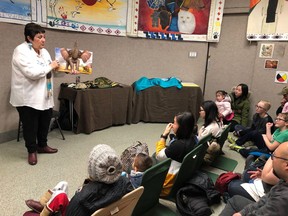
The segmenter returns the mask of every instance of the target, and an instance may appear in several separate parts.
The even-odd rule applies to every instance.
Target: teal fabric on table
[[[163,78],[153,78],[141,77],[140,79],[135,82],[134,83],[134,87],[136,92],[138,93],[138,92],[151,87],[156,86],[160,86],[163,88],[174,87],[178,87],[176,88],[181,89],[182,87],[181,80],[175,77]]]

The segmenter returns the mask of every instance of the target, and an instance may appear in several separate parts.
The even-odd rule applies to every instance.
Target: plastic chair
[[[204,160],[204,156],[208,147],[207,141],[211,140],[212,135],[208,133],[208,135],[202,138],[199,142],[197,146],[185,156],[182,162],[181,166],[177,175],[174,183],[168,196],[162,198],[167,199],[174,201],[176,200],[176,196],[179,189],[184,186],[187,181],[191,178],[195,172],[195,171],[199,170]]]
[[[56,122],[60,132],[62,136],[62,139],[65,140],[65,138],[60,125],[58,120],[60,116],[60,112],[59,112],[55,110],[53,110],[52,117],[51,119],[55,119],[55,123]],[[20,135],[23,130],[22,127],[22,123],[19,117],[18,127],[17,140],[18,143],[20,139]]]
[[[223,147],[225,142],[226,141],[229,134],[230,129],[231,127],[231,123],[227,125],[222,132],[221,136],[219,137],[217,141],[221,148],[221,154],[225,154],[224,153],[222,150]]]
[[[109,205],[94,212],[91,216],[112,216],[110,215],[119,216],[131,216],[133,210],[142,194],[144,190],[144,188],[145,187],[141,186],[136,189],[125,195],[119,200]]]
[[[159,197],[168,171],[171,163],[171,159],[167,159],[162,161],[145,171],[143,176],[141,185],[145,188],[144,192],[140,198],[132,214],[134,216],[170,216],[177,214],[167,207],[159,203]]]

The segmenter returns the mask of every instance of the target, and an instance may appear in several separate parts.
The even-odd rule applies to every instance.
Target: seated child
[[[273,127],[273,123],[268,122],[267,124],[266,122],[266,134],[261,134],[260,132],[256,132],[252,134],[249,138],[257,147],[259,149],[255,150],[251,149],[246,149],[242,146],[235,144],[234,145],[232,149],[238,151],[242,156],[246,157],[250,154],[248,153],[255,151],[263,153],[267,153],[269,154],[275,150],[281,143],[288,141],[288,113],[280,113],[275,120],[275,125],[276,129],[272,135],[271,128]]]
[[[267,113],[271,106],[270,102],[263,100],[259,101],[255,107],[256,107],[256,112],[253,116],[253,120],[252,125],[249,129],[241,125],[236,125],[235,128],[234,135],[238,136],[239,137],[236,141],[237,146],[241,146],[244,144],[248,141],[250,141],[250,139],[253,135],[254,133],[258,133],[265,134],[266,132],[266,123],[271,122],[269,123],[273,123],[273,120],[269,114]],[[234,140],[230,137],[229,136],[228,140],[230,143],[235,144],[235,140]],[[233,147],[233,144],[229,146]]]
[[[141,184],[144,171],[145,171],[151,167],[152,167],[153,163],[153,162],[152,158],[148,155],[144,153],[138,153],[134,159],[134,161],[132,165],[132,169],[130,174],[128,176],[132,185],[134,188],[134,189],[139,187]]]
[[[223,90],[220,90],[216,91],[216,100],[215,102],[218,108],[219,116],[219,118],[223,120],[223,118],[227,120],[228,121],[232,120],[233,116],[233,112],[231,108],[231,100],[227,92]]]
[[[110,146],[103,144],[99,144],[94,147],[90,153],[88,164],[88,172],[89,178],[85,179],[84,183],[77,191],[70,201],[71,202],[66,202],[63,198],[63,196],[53,196],[45,194],[46,202],[42,203],[32,200],[30,200],[28,207],[39,212],[41,211],[40,216],[48,216],[60,211],[62,216],[73,216],[71,215],[84,216],[91,215],[97,210],[106,206],[118,200],[127,193],[133,190],[133,188],[130,182],[127,178],[121,176],[122,168],[122,163],[119,157],[114,150]],[[63,194],[68,195],[64,192]]]

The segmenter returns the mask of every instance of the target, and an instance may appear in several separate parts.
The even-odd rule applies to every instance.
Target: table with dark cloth
[[[138,123],[139,121],[148,122],[162,122],[164,123],[173,122],[174,117],[177,113],[185,111],[191,112],[194,116],[197,121],[199,117],[199,110],[201,105],[203,101],[203,97],[201,88],[196,86],[190,87],[183,87],[179,89],[175,87],[163,88],[158,86],[154,86],[146,89],[139,92],[134,91],[133,96],[133,112],[132,123]]]
[[[75,133],[85,133],[89,134],[94,131],[106,128],[113,125],[117,125],[130,124],[132,119],[132,106],[133,88],[127,85],[121,84],[121,86],[109,88],[86,89],[78,90],[69,87],[65,87],[61,86],[58,99],[61,100],[69,100],[70,104],[70,116],[71,114],[71,105],[74,113],[72,120],[72,125]]]

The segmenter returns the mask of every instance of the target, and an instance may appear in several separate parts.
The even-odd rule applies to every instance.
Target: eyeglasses
[[[288,159],[281,157],[276,156],[273,154],[275,153],[271,154],[271,158],[273,161],[274,158],[281,159],[287,161],[288,161]]]
[[[255,106],[257,110],[257,108],[265,110],[266,109],[260,106],[256,105]]]
[[[275,118],[275,121],[285,121],[286,123],[285,119],[279,118]]]
[[[199,112],[205,111],[203,110],[205,109],[200,109],[200,111]]]

